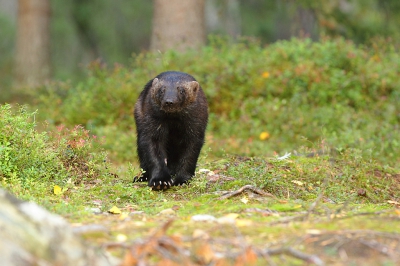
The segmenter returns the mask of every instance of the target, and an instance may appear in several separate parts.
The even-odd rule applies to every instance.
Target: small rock
[[[358,189],[357,194],[358,196],[362,196],[365,197],[366,195],[366,190],[364,189]]]
[[[87,208],[88,211],[94,214],[101,214],[102,212],[100,208],[96,207],[91,207],[93,208]]]
[[[195,215],[191,217],[191,220],[197,222],[212,222],[216,221],[216,218],[214,216],[205,214],[198,214],[200,215]]]

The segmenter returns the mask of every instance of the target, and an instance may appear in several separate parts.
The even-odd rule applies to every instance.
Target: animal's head
[[[198,90],[199,92],[200,87],[199,83],[196,81],[185,78],[187,77],[174,76],[172,77],[167,75],[165,76],[160,76],[153,79],[151,87],[151,95],[155,103],[159,106],[162,111],[170,113],[178,112],[180,111],[192,103],[196,101]]]

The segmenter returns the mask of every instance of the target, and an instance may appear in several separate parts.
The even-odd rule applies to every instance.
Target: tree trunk
[[[18,22],[15,63],[15,82],[17,87],[33,87],[42,85],[46,80],[50,78],[50,14],[51,16],[50,0],[18,0]]]
[[[205,33],[204,12],[205,0],[154,0],[153,27],[151,41],[151,50],[157,50],[164,51],[169,49],[173,49],[179,51],[184,51],[190,48],[198,48],[205,44]]]
[[[224,0],[220,1],[210,0],[206,0],[205,9],[205,21],[207,32],[217,33],[221,33],[226,34],[230,36],[234,39],[241,35],[241,23],[240,4],[239,0]]]
[[[305,37],[310,38],[313,40],[317,40],[318,38],[317,31],[316,27],[317,23],[316,17],[312,9],[306,8],[299,6],[298,5],[295,18],[293,22],[293,35],[299,37]]]

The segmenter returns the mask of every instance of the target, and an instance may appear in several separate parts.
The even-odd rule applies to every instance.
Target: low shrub
[[[58,130],[53,133],[48,133],[44,131],[40,133],[36,130],[36,112],[30,114],[23,106],[13,114],[11,105],[0,105],[0,185],[11,188],[16,193],[23,197],[29,197],[29,193],[38,194],[50,192],[52,187],[50,184],[57,184],[61,185],[67,182],[77,184],[83,181],[90,180],[106,173],[105,169],[107,162],[103,162],[106,158],[105,153],[93,146],[96,142],[93,136],[90,136],[88,131],[78,126],[70,130],[62,126],[58,127]]]

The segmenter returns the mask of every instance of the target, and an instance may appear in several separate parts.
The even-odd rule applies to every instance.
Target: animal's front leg
[[[167,161],[166,138],[160,137],[165,135],[164,133],[152,138],[149,151],[150,158],[152,166],[152,170],[149,174],[150,180],[149,178],[148,186],[152,187],[153,190],[161,190],[168,189],[172,184],[172,180],[170,172],[167,166]]]
[[[195,175],[195,171],[197,162],[203,143],[203,139],[199,139],[186,144],[186,149],[180,154],[179,158],[176,163],[176,174],[173,185],[181,185],[186,183]]]
[[[172,184],[171,176],[166,164],[167,155],[165,145],[166,147],[166,140],[160,132],[140,132],[138,135],[138,149],[139,157],[142,169],[147,172],[142,176],[148,180],[148,186],[152,187],[155,190],[161,190],[169,188]]]

